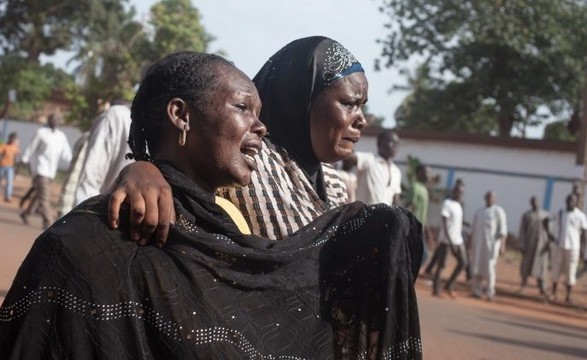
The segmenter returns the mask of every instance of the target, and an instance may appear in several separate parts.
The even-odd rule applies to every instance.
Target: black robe
[[[397,207],[365,205],[357,202],[326,213],[287,239],[276,241],[241,234],[224,211],[215,204],[213,196],[201,190],[171,167],[162,164],[161,171],[172,186],[179,221],[171,230],[167,244],[162,249],[152,246],[140,247],[128,240],[128,228],[124,223],[118,231],[107,227],[107,197],[97,197],[90,199],[59,220],[38,238],[22,265],[0,310],[0,359],[381,359],[418,359],[422,358],[418,313],[414,284],[421,257],[421,226],[409,212]]]

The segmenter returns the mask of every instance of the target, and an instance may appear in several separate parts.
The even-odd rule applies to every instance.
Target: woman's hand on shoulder
[[[109,202],[109,225],[114,229],[118,228],[119,224],[121,206],[124,202],[129,204],[130,210],[129,222],[130,226],[130,238],[140,245],[146,245],[150,239],[156,245],[160,247],[166,242],[171,224],[175,223],[175,213],[171,188],[156,166],[146,161],[138,161],[127,166],[122,170],[113,186]]]

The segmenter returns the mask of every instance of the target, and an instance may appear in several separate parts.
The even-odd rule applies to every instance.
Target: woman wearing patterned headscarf
[[[367,124],[361,108],[367,99],[367,80],[360,64],[351,53],[336,41],[323,37],[310,37],[294,41],[283,48],[269,59],[253,80],[259,91],[263,106],[260,119],[267,126],[269,134],[261,156],[263,167],[249,187],[224,189],[222,195],[240,205],[240,209],[251,222],[253,232],[274,239],[280,239],[292,233],[324,212],[348,201],[345,185],[338,173],[330,164],[352,155],[354,145],[360,138],[362,128]]]

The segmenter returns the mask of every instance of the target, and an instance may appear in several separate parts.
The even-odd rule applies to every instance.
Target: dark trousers
[[[27,208],[23,213],[24,216],[30,216],[34,212],[39,212],[43,219],[43,225],[45,229],[52,224],[53,220],[52,212],[49,201],[51,179],[38,175],[33,178],[33,184],[35,191],[35,195],[33,199],[29,204]]]
[[[425,269],[425,273],[429,275],[431,275],[435,265],[437,264],[441,251],[439,251],[440,247],[440,243],[438,246],[437,245],[431,259],[430,260]]]
[[[444,287],[447,290],[452,290],[458,276],[462,270],[466,267],[467,263],[467,259],[466,250],[463,244],[455,246],[456,250],[456,254],[454,254],[457,261],[457,264],[452,273],[449,279]],[[440,290],[440,276],[445,266],[447,254],[450,250],[450,246],[448,244],[440,243],[436,251],[438,252],[438,258],[437,263],[438,263],[434,277],[433,284],[433,293],[438,294]]]

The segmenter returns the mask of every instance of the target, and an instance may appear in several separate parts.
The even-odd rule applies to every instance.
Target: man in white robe
[[[482,287],[484,280],[486,280],[485,292],[488,300],[493,302],[495,295],[495,291],[496,275],[495,270],[498,257],[505,251],[507,231],[506,214],[502,207],[496,204],[496,197],[494,192],[488,191],[485,196],[486,206],[476,211],[472,224],[471,243],[472,250],[471,269],[473,277],[473,296],[480,298],[483,294]]]
[[[133,161],[126,158],[126,154],[130,153],[128,142],[131,120],[130,109],[126,104],[117,103],[102,113],[94,123],[90,133],[82,167],[80,171],[75,194],[75,205],[76,205],[93,196],[107,192],[115,181],[122,168]]]

